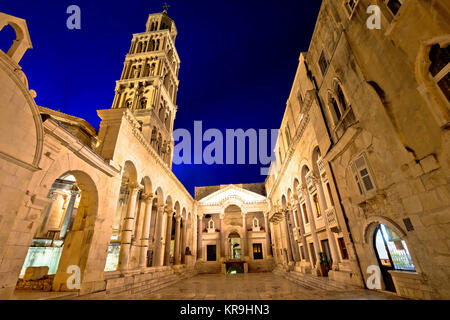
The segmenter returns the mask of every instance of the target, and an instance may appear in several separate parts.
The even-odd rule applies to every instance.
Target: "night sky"
[[[203,121],[203,132],[209,128],[219,128],[225,136],[225,129],[274,129],[279,128],[297,67],[300,52],[307,51],[320,5],[320,1],[268,1],[170,0],[168,14],[175,21],[178,31],[176,46],[181,60],[180,81],[177,103],[179,107],[175,121],[175,128],[185,128],[193,132],[193,121]],[[1,0],[0,11],[26,19],[34,49],[29,50],[20,63],[29,81],[30,88],[37,92],[37,104],[85,119],[98,130],[100,120],[95,110],[110,108],[114,97],[115,81],[119,79],[122,71],[124,58],[128,51],[133,33],[144,32],[148,14],[162,11],[163,1],[151,1],[55,0],[51,1],[29,0]],[[173,165],[173,171],[191,194],[196,186],[202,186],[235,183],[263,182],[266,178],[260,175],[261,165]],[[70,30],[66,28],[67,7],[73,3],[81,7],[81,30]],[[4,49],[14,38],[9,26],[0,33],[0,48]]]

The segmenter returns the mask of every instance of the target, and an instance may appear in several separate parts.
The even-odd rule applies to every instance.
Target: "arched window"
[[[142,42],[139,42],[136,53],[138,53],[142,52]]]
[[[337,94],[339,101],[341,107],[344,112],[348,108],[346,100],[341,87],[339,84],[337,87]]]
[[[433,79],[436,84],[440,89],[449,102],[450,100],[450,46],[443,48],[438,44],[434,44],[431,48],[429,56],[431,63],[429,71]]]
[[[130,98],[128,101],[127,99],[126,106],[127,108],[131,108],[132,104],[132,100]]]
[[[147,100],[144,98],[143,97],[140,101],[140,109],[146,109],[147,105]]]
[[[151,145],[155,148],[156,148],[157,136],[157,132],[156,127],[153,127],[151,137]]]
[[[286,139],[287,147],[288,149],[291,143],[291,139],[290,132],[288,124],[287,127],[285,129],[285,133]]]
[[[156,42],[156,51],[158,51],[160,47],[160,40],[159,38]]]
[[[338,104],[335,98],[333,96],[330,100],[330,103],[332,108],[332,112],[331,112],[333,116],[335,123],[339,122],[340,118],[341,120],[342,115],[339,108]]]
[[[153,76],[155,75],[156,64],[154,63],[153,62],[150,68],[150,75]]]
[[[401,239],[399,235],[391,229],[383,224],[380,224],[375,230],[375,246],[378,258],[382,266],[388,266],[396,270],[400,270],[414,272],[416,271],[407,246],[404,240]]]

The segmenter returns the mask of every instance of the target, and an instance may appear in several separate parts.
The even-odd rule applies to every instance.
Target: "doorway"
[[[241,240],[239,234],[235,232],[229,234],[228,241],[229,255],[229,259],[234,260],[239,260],[242,258],[241,251]]]
[[[329,241],[328,239],[325,239],[321,241],[322,251],[323,251],[326,264],[327,264],[328,270],[332,270],[332,257],[330,252]]]
[[[389,291],[396,292],[393,280],[389,271],[394,270],[414,272],[416,271],[406,244],[393,230],[383,224],[379,224],[376,228],[374,234],[374,245],[377,258],[385,285],[385,289]]]
[[[217,259],[217,249],[216,245],[207,245],[207,261],[216,261]]]

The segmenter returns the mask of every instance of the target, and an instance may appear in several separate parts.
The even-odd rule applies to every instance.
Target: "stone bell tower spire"
[[[180,64],[180,60],[175,47],[175,42],[177,31],[174,21],[167,14],[167,6],[163,13],[149,14],[145,32],[134,34],[131,43],[130,51],[126,56],[123,70],[120,80],[116,82],[115,95],[112,108],[129,108],[141,124],[143,134],[164,161],[171,167],[173,146],[174,142],[172,136],[174,118],[177,110],[176,99],[179,84],[178,75]]]

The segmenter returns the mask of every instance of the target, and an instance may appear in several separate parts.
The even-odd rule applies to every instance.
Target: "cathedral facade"
[[[417,299],[450,299],[450,161],[449,156],[450,84],[449,80],[450,4],[433,1],[376,1],[382,29],[369,29],[366,22],[371,1],[323,0],[309,49],[299,54],[299,63],[281,125],[269,176],[263,183],[197,187],[193,198],[172,171],[174,143],[172,136],[177,107],[180,61],[175,44],[178,30],[166,11],[149,15],[144,32],[133,35],[121,76],[117,82],[111,108],[97,111],[101,120],[99,132],[84,120],[35,104],[36,92],[29,89],[27,78],[18,63],[32,44],[25,20],[0,12],[0,28],[11,24],[17,37],[9,51],[0,53],[0,204],[0,299],[9,299],[15,290],[24,289],[73,293],[81,297],[102,298],[123,293],[151,292],[200,273],[226,274],[272,272],[291,280],[324,278],[344,286],[395,292],[399,296]]]

